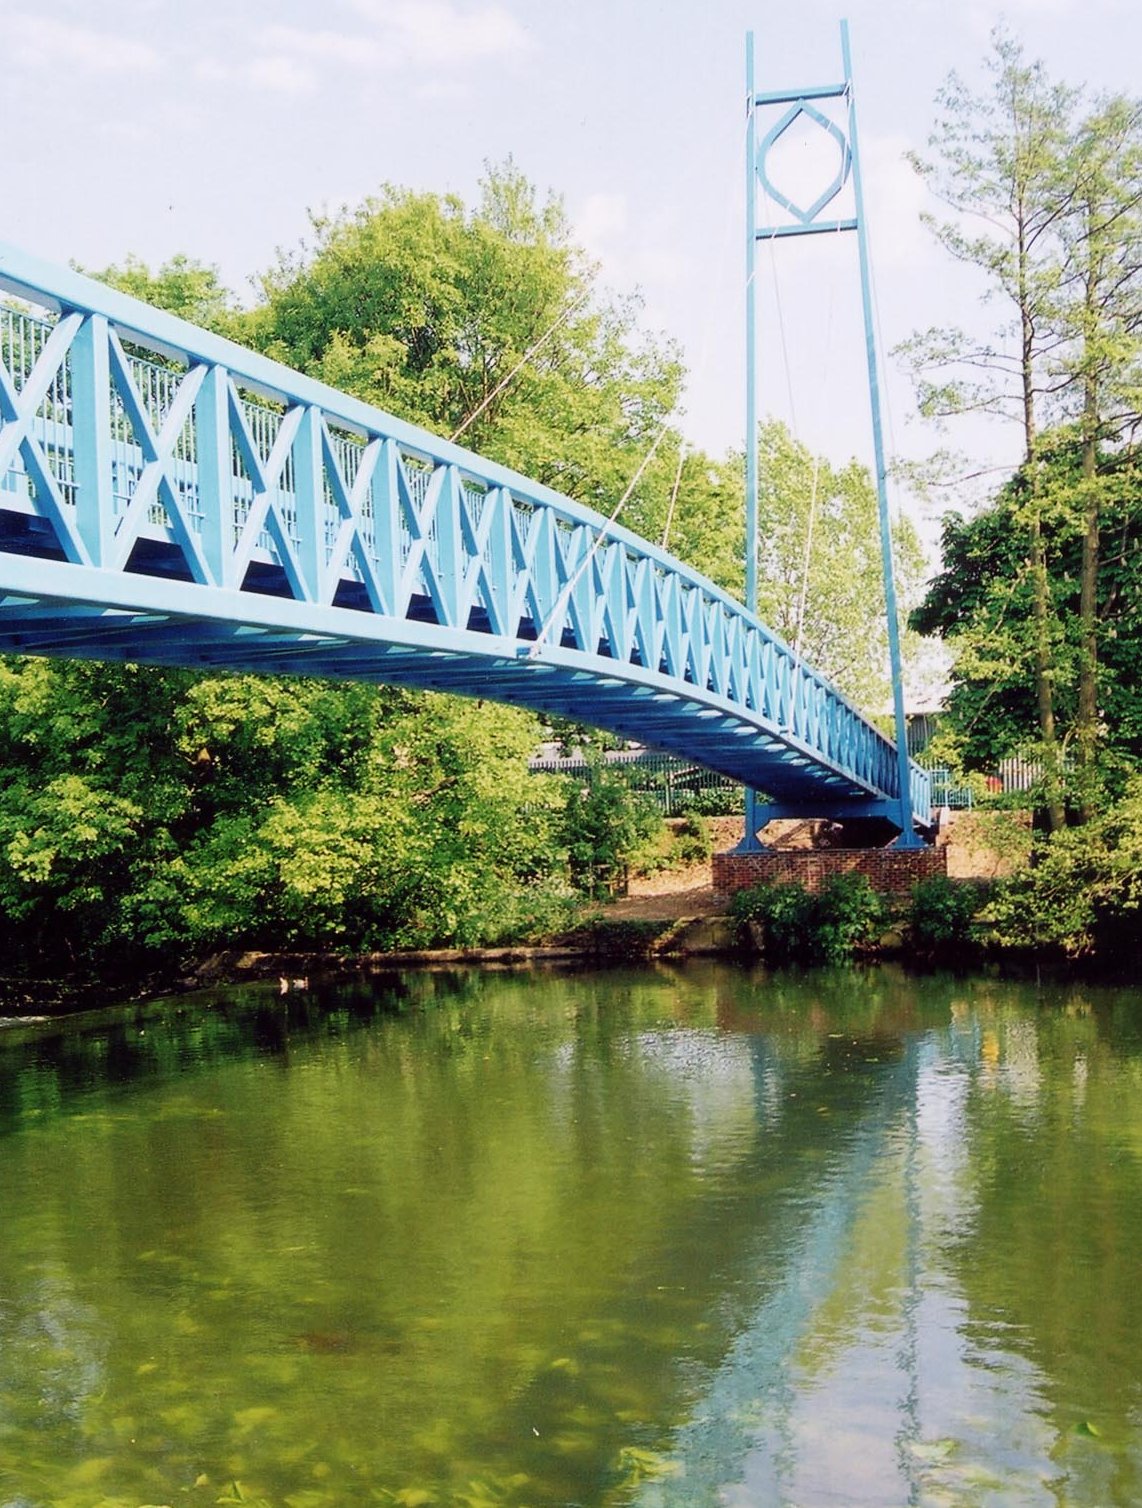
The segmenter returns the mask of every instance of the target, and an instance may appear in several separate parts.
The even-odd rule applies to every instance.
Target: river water
[[[0,1508],[133,1508],[242,1502],[284,1508],[388,1504],[504,1508],[545,1505],[758,1505],[1136,1505],[1142,1501],[1142,992],[907,977],[891,970],[777,975],[697,963],[684,968],[571,974],[423,973],[312,993],[250,987],[0,1033]]]

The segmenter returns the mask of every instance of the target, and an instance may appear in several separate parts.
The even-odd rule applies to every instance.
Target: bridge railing
[[[896,797],[898,776],[892,743],[792,649],[707,579],[596,512],[507,469],[110,288],[0,246],[0,285],[23,302],[0,310],[0,493],[4,507],[50,526],[47,550],[76,565],[170,577],[171,581],[372,613],[395,621],[437,624],[440,647],[472,652],[474,635],[490,650],[574,665],[582,655],[639,672],[650,691],[694,692],[705,707],[737,710],[788,747],[790,760],[815,761],[855,796]],[[911,795],[916,816],[928,820],[927,776],[913,765]]]

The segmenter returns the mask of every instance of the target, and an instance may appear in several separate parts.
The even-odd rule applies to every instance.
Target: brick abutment
[[[712,861],[714,891],[726,900],[737,891],[761,884],[800,884],[809,892],[819,892],[836,875],[862,874],[876,892],[888,896],[906,896],[918,882],[947,874],[947,848],[930,848],[899,850],[888,848],[765,851],[715,854]]]

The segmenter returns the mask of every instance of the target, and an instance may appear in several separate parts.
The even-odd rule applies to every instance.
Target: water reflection
[[[0,1506],[254,1502],[297,1508],[346,1503],[571,1504],[1129,1504],[1140,1500],[1142,1058],[1137,1001],[1124,993],[1037,992],[990,981],[913,981],[891,971],[775,976],[707,966],[572,976],[411,975],[303,995],[244,989],[0,1037]]]

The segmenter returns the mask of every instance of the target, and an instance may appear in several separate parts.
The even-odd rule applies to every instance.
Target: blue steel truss
[[[700,575],[597,513],[488,460],[102,285],[0,245],[0,288],[14,297],[0,305],[0,652],[367,680],[437,689],[566,715],[698,761],[807,814],[895,816],[901,809],[894,745],[761,622]],[[913,822],[930,822],[929,777],[915,764],[910,771]]]

